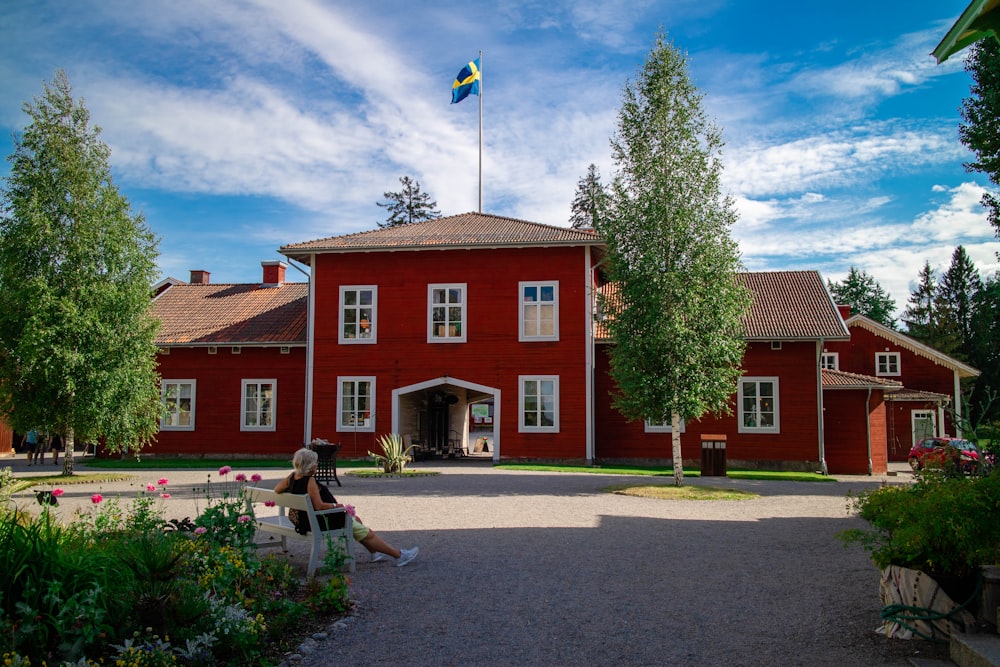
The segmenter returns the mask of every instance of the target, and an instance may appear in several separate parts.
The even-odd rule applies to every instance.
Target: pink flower
[[[251,520],[251,516],[243,514],[245,515],[240,515],[237,519],[238,524],[239,523],[243,523],[247,522]]]
[[[52,492],[52,496],[56,497],[60,497],[64,494],[64,490],[60,488],[54,488]]]
[[[346,513],[352,517],[356,517],[356,511],[354,506],[349,504],[345,505],[344,504],[344,508],[346,512]]]
[[[101,494],[94,494],[91,496],[91,500],[93,504],[98,504],[102,502],[103,498]]]
[[[168,499],[172,496],[168,493],[162,493],[161,492],[160,497],[164,499]]]
[[[243,473],[237,473],[234,478],[236,482],[240,482],[242,483],[247,481],[247,476]]]
[[[156,483],[160,486],[166,486],[168,483],[168,479],[166,478],[160,478]]]
[[[273,507],[276,505],[275,501],[269,501],[271,500],[263,502],[265,503],[263,504],[268,507]]]
[[[200,526],[193,531],[195,534],[200,535],[205,534],[207,531],[206,527]]]
[[[225,465],[227,466],[222,466],[218,471],[219,476],[224,476],[229,474],[232,470],[231,466]]]
[[[146,490],[150,492],[152,492],[156,490],[156,486],[152,483],[148,483],[146,486]]]
[[[256,483],[262,481],[262,477],[260,474],[254,473],[251,477],[251,481]]]

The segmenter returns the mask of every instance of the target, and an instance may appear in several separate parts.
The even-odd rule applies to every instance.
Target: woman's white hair
[[[296,473],[300,475],[308,475],[317,464],[318,460],[318,455],[315,451],[305,448],[301,448],[294,453],[292,463]]]

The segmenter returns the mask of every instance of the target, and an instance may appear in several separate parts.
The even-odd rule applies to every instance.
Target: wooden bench
[[[256,548],[280,547],[286,551],[288,538],[312,544],[306,576],[313,576],[318,566],[320,555],[326,547],[328,536],[336,540],[342,537],[346,553],[346,562],[350,572],[355,572],[353,537],[353,521],[344,508],[338,508],[326,510],[314,510],[309,496],[286,493],[279,494],[270,489],[255,487],[247,487],[248,497],[253,509],[257,530],[262,533],[280,537],[280,541],[270,541],[255,544]],[[311,530],[306,536],[296,532],[295,526],[286,514],[288,509],[294,509],[307,514]],[[344,513],[344,527],[325,531],[320,529],[318,517]],[[278,513],[271,515],[266,515],[257,510],[268,506],[271,502]]]

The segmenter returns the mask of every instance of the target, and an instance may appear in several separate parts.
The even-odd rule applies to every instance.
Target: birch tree
[[[720,190],[722,134],[702,109],[702,98],[688,76],[686,57],[661,34],[633,81],[626,83],[612,146],[615,167],[607,212],[598,220],[598,231],[607,242],[607,273],[618,288],[603,302],[612,343],[609,350],[611,374],[618,387],[613,404],[625,417],[672,424],[671,452],[676,486],[683,483],[680,424],[710,413],[730,413],[745,348],[743,320],[751,298],[739,279],[740,254],[729,232],[737,218],[732,199]]]
[[[157,239],[112,181],[109,148],[99,139],[100,129],[92,126],[83,101],[74,101],[67,77],[60,70],[38,98],[22,107],[31,123],[14,138],[10,175],[4,179],[0,201],[0,412],[9,416],[13,427],[22,432],[34,429],[64,436],[64,472],[72,474],[74,441],[101,442],[110,450],[138,449],[156,433],[160,409],[154,338],[158,323],[150,316],[151,286],[156,277]]]

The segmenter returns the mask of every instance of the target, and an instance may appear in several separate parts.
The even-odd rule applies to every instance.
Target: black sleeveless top
[[[345,513],[338,513],[333,515],[326,515],[317,517],[320,527],[326,530],[332,530],[343,528],[345,524]],[[309,524],[308,517],[305,513],[294,510],[289,510],[289,516],[296,528],[296,532],[304,535],[309,533],[311,529]],[[298,495],[308,495],[308,483],[311,477],[306,476],[296,479],[294,472],[289,478],[288,492]],[[337,503],[336,499],[328,488],[323,484],[317,481],[322,501],[328,503]]]

